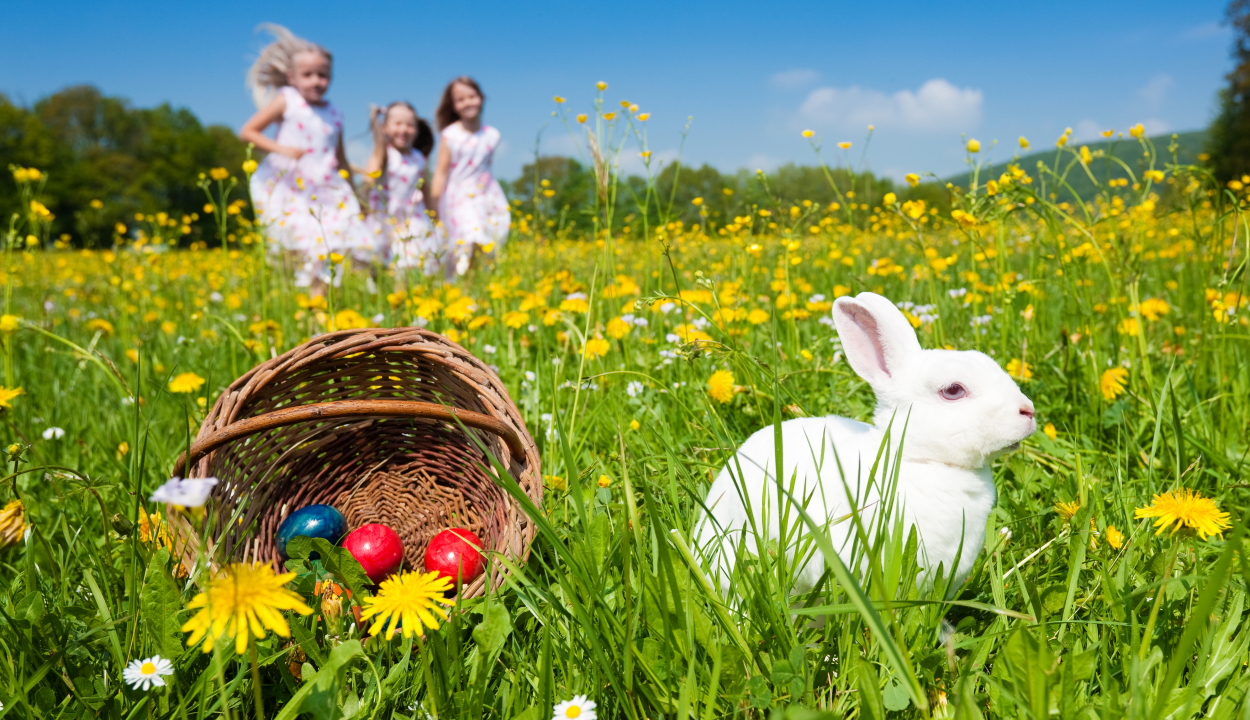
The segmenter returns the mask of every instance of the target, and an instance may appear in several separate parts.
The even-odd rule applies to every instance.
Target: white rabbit
[[[869,292],[838,298],[831,312],[850,367],[874,389],[878,401],[873,426],[843,417],[803,418],[780,423],[784,467],[782,505],[778,504],[775,427],[765,427],[749,437],[712,483],[696,533],[697,543],[726,591],[740,541],[755,554],[757,535],[767,542],[779,542],[780,516],[789,501],[801,502],[814,521],[822,524],[843,562],[851,568],[857,523],[847,519],[856,507],[866,529],[886,517],[881,508],[900,510],[905,534],[914,524],[918,535],[921,582],[932,581],[940,565],[945,578],[954,573],[952,590],[966,580],[983,545],[987,518],[997,498],[989,462],[1016,447],[1035,431],[1034,406],[1007,373],[985,354],[974,351],[923,350],[908,320],[887,298]],[[902,444],[896,486],[868,477],[889,428],[891,440],[880,456],[892,466]],[[810,590],[826,568],[819,550],[796,572],[795,591]],[[790,506],[788,525],[807,533],[799,516]],[[880,497],[885,488],[893,489],[893,497]],[[786,551],[793,560],[793,536]]]

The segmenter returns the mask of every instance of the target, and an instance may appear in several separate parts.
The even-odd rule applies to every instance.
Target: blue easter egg
[[[320,504],[303,507],[291,513],[280,525],[275,536],[275,542],[278,552],[283,559],[287,559],[286,546],[290,539],[297,536],[306,536],[312,538],[323,538],[336,545],[347,532],[347,525],[344,516],[332,506]],[[309,559],[317,559],[318,555],[314,552]]]

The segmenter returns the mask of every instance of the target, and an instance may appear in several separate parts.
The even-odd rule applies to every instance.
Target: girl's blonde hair
[[[277,90],[289,84],[287,78],[288,74],[294,71],[294,60],[296,56],[306,53],[319,53],[332,63],[332,54],[320,45],[296,36],[286,28],[276,24],[266,23],[259,26],[257,30],[265,30],[274,36],[275,40],[265,47],[248,72],[246,83],[251,92],[257,108],[263,108],[268,104]]]

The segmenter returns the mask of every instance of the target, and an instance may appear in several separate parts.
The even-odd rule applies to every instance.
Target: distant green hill
[[[1086,145],[1093,154],[1102,149],[1105,157],[1094,157],[1089,169],[1100,182],[1127,176],[1122,166],[1110,159],[1112,154],[1131,168],[1137,177],[1147,168],[1139,142],[1128,137],[1089,143],[1072,142],[1069,146],[1079,151],[1080,145]],[[1054,147],[1015,158],[1009,162],[1018,165],[1033,177],[1038,178],[1036,167],[1039,161],[1061,172],[1073,159],[1071,153],[1060,154]],[[1196,164],[1200,153],[1205,151],[1208,133],[1204,130],[1176,133],[1177,159],[1181,164]],[[1083,170],[1078,165],[1068,172],[1067,179],[1074,192],[1084,201],[1096,195],[1097,189]],[[1157,155],[1156,168],[1161,169],[1173,159],[1167,148],[1173,141],[1171,133],[1149,138],[1155,146]],[[984,167],[979,176],[981,183],[998,177],[1007,169],[1008,161]],[[971,181],[971,174],[967,172],[948,178],[944,181],[966,189]],[[1059,200],[1072,200],[1066,190],[1055,190]]]

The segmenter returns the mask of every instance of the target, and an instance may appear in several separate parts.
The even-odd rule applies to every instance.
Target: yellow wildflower
[[[1109,524],[1106,529],[1106,538],[1108,543],[1113,549],[1118,550],[1122,547],[1125,539],[1123,533],[1113,526]]]
[[[205,383],[205,379],[192,372],[186,372],[178,375],[169,381],[169,391],[173,393],[182,394],[188,394],[196,391]]]
[[[1075,501],[1069,502],[1056,502],[1053,508],[1056,513],[1060,515],[1064,522],[1070,522],[1081,507],[1079,503]]]
[[[15,544],[20,541],[27,527],[25,518],[24,505],[20,500],[15,499],[6,504],[4,508],[0,510],[0,549]]]
[[[281,637],[290,637],[290,627],[280,611],[291,610],[305,616],[313,612],[296,593],[286,588],[285,584],[296,577],[295,573],[276,574],[268,563],[231,563],[209,582],[208,589],[193,598],[186,608],[199,611],[180,629],[191,634],[186,646],[192,647],[202,642],[204,653],[211,652],[216,642],[223,639],[234,640],[236,653],[241,654],[247,650],[252,638],[263,639],[269,629]]]
[[[595,337],[587,340],[583,349],[583,357],[590,359],[594,359],[606,355],[612,347],[607,339]]]
[[[0,385],[0,410],[12,408],[11,401],[17,397],[25,394],[24,389],[20,387],[14,388],[8,388]]]
[[[1007,373],[1012,377],[1022,382],[1026,382],[1034,376],[1030,365],[1018,359],[1013,358],[1008,363],[1006,369]]]
[[[716,401],[723,404],[732,401],[735,393],[735,379],[733,373],[727,370],[720,370],[713,373],[707,382],[708,392],[711,398]]]
[[[383,580],[378,595],[363,599],[365,608],[361,614],[361,620],[376,619],[369,629],[370,635],[379,635],[385,631],[388,640],[402,627],[403,637],[421,636],[423,626],[436,631],[439,626],[435,613],[446,622],[448,615],[438,604],[452,606],[455,601],[445,597],[445,592],[453,587],[451,579],[436,572],[421,573],[405,572],[398,576]]]
[[[1155,526],[1159,535],[1171,526],[1173,534],[1182,529],[1195,531],[1203,540],[1212,535],[1221,535],[1223,531],[1232,527],[1229,513],[1220,511],[1219,507],[1214,500],[1202,496],[1191,488],[1183,488],[1155,495],[1150,506],[1135,510],[1135,519],[1156,518]]]
[[[1105,400],[1110,401],[1125,393],[1125,387],[1128,377],[1128,371],[1123,368],[1112,368],[1105,371],[1101,376],[1099,386],[1102,394]]]

